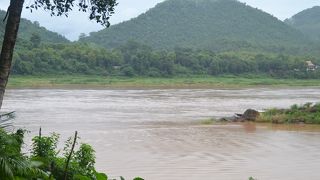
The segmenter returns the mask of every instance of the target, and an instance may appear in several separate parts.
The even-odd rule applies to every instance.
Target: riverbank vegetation
[[[309,103],[307,103],[303,105],[294,105],[287,109],[275,109],[277,108],[270,109],[262,113],[261,114],[259,118],[258,117],[257,122],[269,122],[278,124],[289,123],[297,123],[316,124],[320,124],[320,103],[315,104]]]
[[[10,88],[51,88],[59,87],[96,88],[230,88],[255,87],[266,87],[307,86],[320,86],[320,79],[308,79],[304,80],[298,79],[281,79],[262,76],[247,75],[239,77],[230,75],[228,76],[185,76],[169,78],[161,77],[113,77],[107,76],[85,75],[77,75],[35,76],[29,76],[15,75],[11,77],[8,86]]]
[[[320,103],[308,103],[301,105],[296,105],[298,104],[293,105],[289,108],[285,109],[281,109],[273,108],[260,113],[254,110],[249,110],[257,113],[254,118],[250,119],[246,116],[246,113],[240,115],[240,117],[236,116],[225,118],[215,119],[217,118],[211,118],[200,121],[202,125],[211,125],[217,123],[233,123],[252,122],[261,123],[284,124],[320,124]]]
[[[253,74],[257,76],[265,76],[273,78],[319,79],[320,75],[320,68],[310,71],[307,68],[306,61],[312,61],[315,65],[320,64],[320,59],[310,56],[296,56],[272,53],[236,51],[219,53],[205,50],[200,50],[185,48],[176,48],[172,50],[155,50],[147,46],[134,42],[130,42],[116,49],[107,49],[88,44],[81,43],[59,44],[44,44],[25,41],[24,46],[20,45],[15,52],[12,72],[15,75],[83,75],[90,75],[120,77],[168,77],[191,76],[213,76],[230,75],[239,76],[249,74]]]

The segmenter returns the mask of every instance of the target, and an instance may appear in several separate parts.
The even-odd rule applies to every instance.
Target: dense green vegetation
[[[6,180],[19,179],[31,179],[37,177],[41,178],[47,177],[47,174],[36,167],[33,164],[28,157],[21,153],[21,147],[22,149],[24,131],[19,130],[15,133],[11,134],[6,133],[1,127],[0,130],[0,179]]]
[[[33,148],[30,156],[25,155],[20,151],[23,143],[24,130],[19,130],[15,133],[11,134],[6,132],[0,127],[0,178],[6,180],[13,180],[17,179],[21,180],[34,179],[38,178],[51,180],[58,179],[64,179],[65,171],[67,174],[67,179],[87,180],[88,179],[106,180],[107,176],[104,174],[96,172],[95,167],[94,169],[95,159],[94,151],[89,144],[81,144],[79,150],[75,151],[71,157],[69,169],[65,170],[67,159],[71,151],[71,147],[72,143],[70,138],[66,143],[63,153],[63,156],[59,156],[59,152],[56,150],[59,137],[56,133],[48,137],[42,136],[37,136],[33,138]]]
[[[305,10],[295,15],[289,19],[286,19],[285,22],[291,26],[295,28],[303,33],[311,39],[317,41],[319,41],[320,39],[320,6],[315,6],[315,7],[308,9]]]
[[[95,152],[90,145],[81,143],[76,151],[73,147],[77,145],[77,136],[74,138],[69,138],[65,143],[62,153],[57,149],[59,135],[54,133],[49,136],[43,136],[39,132],[39,136],[35,136],[32,140],[33,142],[30,156],[28,156],[21,151],[25,131],[19,130],[15,133],[9,133],[2,129],[0,123],[0,180],[29,180],[33,179],[44,180],[60,180],[64,179],[69,180],[107,180],[108,178],[106,174],[97,172],[94,167],[95,163]],[[135,178],[135,180],[144,180],[141,178]],[[122,176],[121,179],[125,180]]]
[[[316,104],[308,103],[301,106],[297,105],[293,105],[290,109],[272,109],[265,111],[267,112],[262,113],[258,120],[258,122],[262,122],[283,123],[299,123],[316,124],[320,124],[320,104]]]
[[[80,39],[81,42],[91,42],[109,48],[113,48],[121,46],[129,40],[133,40],[157,49],[171,49],[178,47],[207,50],[216,51],[246,50],[247,51],[263,51],[281,53],[292,53],[290,54],[304,53],[311,51],[315,52],[315,48],[309,45],[307,38],[300,32],[292,28],[276,18],[260,10],[256,9],[234,0],[170,0],[162,2],[147,12],[133,19],[110,27],[104,30],[92,33],[88,36]]]
[[[231,52],[215,53],[211,51],[195,50],[184,48],[176,48],[173,50],[164,51],[154,50],[150,47],[133,42],[129,42],[117,49],[110,50],[86,44],[72,43],[74,44],[45,44],[35,48],[34,42],[24,43],[24,47],[20,46],[19,50],[14,54],[13,73],[16,75],[57,75],[70,74],[117,76],[121,76],[132,77],[136,76],[153,77],[168,77],[198,75],[214,76],[231,74],[232,75],[257,74],[279,78],[320,78],[320,69],[313,71],[307,71],[305,61],[310,59],[316,64],[320,64],[320,60],[312,57],[294,56],[279,54],[242,52]]]
[[[63,37],[27,20],[22,20],[18,43],[14,56],[13,75],[31,75],[35,76],[44,75],[98,75],[118,77],[158,77],[207,76],[236,75],[246,76],[250,75],[277,78],[298,78],[303,79],[320,77],[320,69],[313,71],[306,71],[305,61],[310,60],[318,66],[320,63],[320,59],[313,50],[316,46],[308,46],[303,50],[301,45],[307,45],[307,40],[298,32],[270,15],[239,2],[232,0],[221,1],[211,0],[200,1],[192,0],[170,0],[159,4],[148,12],[130,21],[123,23],[81,39],[81,42],[86,41],[93,42],[105,46],[118,48],[106,49],[97,45],[85,43],[70,43]],[[3,23],[0,27],[0,36],[4,29]],[[0,17],[5,15],[4,11],[0,11]],[[136,41],[127,41],[132,38]],[[159,50],[163,47],[167,50]],[[97,40],[102,40],[100,44]],[[151,45],[145,45],[138,42]]]
[[[119,24],[97,33],[93,33],[90,37],[82,38],[81,42],[86,41],[95,42],[95,38],[107,43],[118,42],[111,46],[104,44],[99,44],[117,48],[108,49],[91,43],[65,43],[66,39],[41,27],[36,23],[32,23],[27,20],[22,20],[20,35],[14,56],[13,67],[12,71],[14,75],[50,76],[55,75],[99,75],[117,77],[181,77],[200,76],[204,77],[234,75],[248,76],[250,75],[277,78],[294,78],[307,79],[320,77],[320,69],[313,71],[307,71],[305,61],[310,60],[319,66],[320,60],[313,49],[317,47],[309,44],[304,50],[307,40],[300,33],[270,15],[239,2],[233,0],[219,1],[207,0],[203,1],[189,0],[185,1],[179,0],[170,0],[161,3],[146,13],[130,21]],[[4,12],[0,10],[0,17],[4,16]],[[137,41],[126,41],[132,37]]]
[[[39,35],[43,42],[52,43],[67,43],[69,42],[66,38],[59,34],[48,30],[43,27],[42,28],[38,22],[32,22],[26,19],[22,18],[21,20],[19,34],[19,44],[23,44],[24,43],[20,41],[23,39],[24,40],[28,40],[35,34]],[[1,20],[0,25],[0,42],[2,42],[2,40],[4,33],[5,27],[5,23]],[[2,19],[5,17],[6,12],[2,10],[0,10],[0,19]]]

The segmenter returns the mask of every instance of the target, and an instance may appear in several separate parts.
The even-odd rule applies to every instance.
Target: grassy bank
[[[316,124],[320,124],[320,103],[318,104],[307,103],[305,104],[300,106],[298,105],[294,105],[290,107],[292,108],[286,109],[270,109],[265,112],[261,113],[260,117],[257,120],[257,122],[268,122],[277,124],[281,124],[288,123],[288,124],[293,123],[297,123]]]
[[[286,109],[277,109],[275,108],[266,110],[265,112],[260,113],[260,114],[256,119],[255,121],[248,121],[244,119],[244,121],[239,121],[236,119],[231,118],[231,120],[230,121],[226,121],[222,119],[217,119],[213,118],[207,119],[202,120],[201,123],[203,125],[210,125],[218,123],[240,123],[244,122],[259,123],[280,124],[313,124],[320,125],[320,103],[315,104],[313,103],[307,103],[303,105],[292,105],[290,108]]]
[[[185,77],[163,78],[137,77],[131,78],[115,77],[93,76],[71,76],[69,75],[65,76],[59,75],[61,76],[12,76],[9,81],[8,88],[21,88],[25,87],[29,88],[44,87],[94,87],[117,88],[137,88],[141,87],[152,88],[213,88],[232,88],[252,86],[320,86],[320,79],[310,79],[306,80],[294,79],[275,79],[267,77],[236,77],[232,76],[218,77]]]

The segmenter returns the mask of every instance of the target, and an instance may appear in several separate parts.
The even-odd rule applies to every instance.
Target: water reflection
[[[242,125],[244,130],[245,130],[246,133],[255,133],[257,129],[256,124],[252,123],[243,123]]]

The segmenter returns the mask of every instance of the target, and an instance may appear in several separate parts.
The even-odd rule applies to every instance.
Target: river
[[[15,128],[25,128],[31,132],[27,134],[26,140],[29,144],[31,136],[36,135],[41,125],[44,135],[54,131],[60,134],[63,142],[77,130],[81,136],[81,140],[94,146],[97,157],[97,169],[107,173],[113,178],[122,175],[129,179],[139,175],[147,180],[197,180],[201,179],[246,180],[251,176],[264,180],[276,179],[287,180],[299,180],[303,179],[320,180],[320,128],[316,126],[297,125],[293,126],[278,126],[249,124],[201,125],[201,120],[213,117],[231,116],[235,113],[240,113],[249,108],[254,108],[260,110],[273,107],[286,108],[293,104],[300,104],[308,102],[317,102],[320,98],[320,88],[307,87],[305,88],[261,88],[239,89],[174,89],[134,90],[120,89],[116,90],[106,89],[11,89],[7,91],[4,104],[3,111],[16,111]]]

